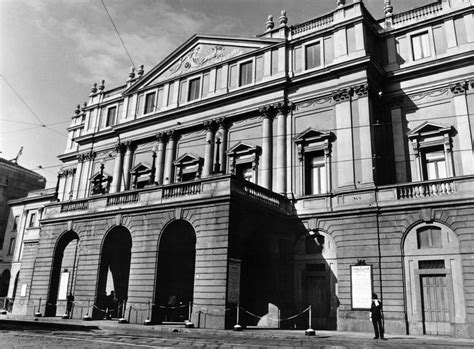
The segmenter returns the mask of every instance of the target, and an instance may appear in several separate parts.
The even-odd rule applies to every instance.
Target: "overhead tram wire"
[[[44,124],[40,118],[39,117],[26,102],[22,97],[16,90],[3,74],[0,73],[0,75],[9,87],[20,100],[37,120],[40,124],[30,124],[38,126],[35,128],[46,128],[51,131],[66,138],[67,138],[67,136],[60,132],[53,129],[54,128],[48,127],[51,125]],[[13,131],[15,132],[24,131],[30,129],[36,129],[34,128],[35,127],[31,128]],[[54,123],[52,124],[56,124],[58,123]]]
[[[124,49],[133,67],[136,69],[136,67],[126,46],[123,40],[122,39],[120,34],[109,12],[104,2],[104,0],[101,0],[101,2],[107,14],[109,19],[113,26]]]

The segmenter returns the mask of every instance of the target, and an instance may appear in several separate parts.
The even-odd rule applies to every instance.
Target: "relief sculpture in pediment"
[[[238,56],[252,50],[252,48],[244,48],[232,46],[212,45],[207,45],[199,44],[186,54],[178,59],[172,66],[159,76],[158,80],[161,81],[181,75],[195,70],[204,67]]]

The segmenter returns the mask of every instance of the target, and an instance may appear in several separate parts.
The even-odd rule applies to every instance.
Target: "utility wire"
[[[136,68],[136,67],[123,40],[122,39],[120,34],[109,12],[104,2],[104,0],[101,0],[101,2],[114,28],[123,47],[133,67]]]

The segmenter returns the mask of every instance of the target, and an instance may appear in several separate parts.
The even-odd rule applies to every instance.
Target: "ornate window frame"
[[[295,138],[294,142],[296,145],[298,157],[300,163],[298,168],[300,172],[301,183],[300,186],[300,196],[313,195],[311,194],[307,194],[305,189],[306,185],[305,184],[307,180],[306,176],[305,161],[309,154],[317,152],[323,152],[326,172],[326,194],[332,191],[331,182],[331,144],[334,139],[334,133],[321,131],[310,127],[301,133]]]
[[[226,153],[229,159],[228,163],[230,168],[230,173],[236,175],[238,166],[244,164],[251,164],[253,182],[258,184],[258,171],[259,159],[262,152],[260,146],[252,146],[245,143],[239,142],[229,149]]]
[[[183,182],[183,175],[189,174],[191,173],[195,173],[194,180],[200,180],[202,172],[202,167],[204,162],[203,158],[187,153],[185,153],[177,159],[174,162],[176,177],[176,182]]]
[[[444,153],[446,165],[446,174],[448,178],[454,176],[454,169],[452,143],[452,137],[455,129],[451,126],[446,126],[426,121],[421,124],[409,132],[408,132],[407,136],[412,145],[415,156],[415,180],[418,181],[429,180],[424,177],[423,171],[425,164],[423,159],[423,155],[427,149],[437,147],[442,147]]]

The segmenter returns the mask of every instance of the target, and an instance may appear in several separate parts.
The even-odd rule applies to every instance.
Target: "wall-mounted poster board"
[[[365,310],[370,309],[372,296],[372,266],[366,265],[351,265],[351,304],[353,310]]]
[[[241,265],[241,260],[237,259],[229,258],[228,271],[228,279],[227,302],[232,303],[239,304],[240,290]]]

